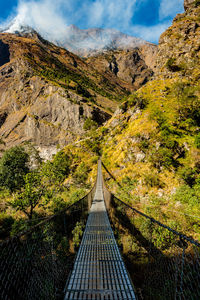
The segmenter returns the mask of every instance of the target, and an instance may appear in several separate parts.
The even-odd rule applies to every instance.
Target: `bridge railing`
[[[180,300],[196,300],[200,299],[200,243],[185,235],[165,225],[125,203],[109,192],[104,183],[104,196],[108,212],[118,243],[121,247],[122,252],[137,292],[138,299],[167,300],[175,299]]]
[[[78,221],[86,222],[87,217],[95,190],[95,185],[92,190],[84,197],[70,206],[65,210],[57,214],[52,216],[32,227],[28,230],[0,243],[0,299],[5,300],[47,300],[63,299],[63,292],[65,283],[73,266],[74,255],[72,249],[73,230]]]

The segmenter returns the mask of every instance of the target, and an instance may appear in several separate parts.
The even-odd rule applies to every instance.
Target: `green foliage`
[[[173,151],[165,147],[160,147],[157,151],[156,149],[152,150],[151,155],[149,159],[150,161],[153,165],[155,167],[158,169],[159,169],[163,166],[167,168],[169,168],[174,165],[173,155]]]
[[[88,149],[94,153],[98,155],[100,154],[101,150],[101,139],[96,132],[93,131],[92,134],[89,139],[86,140],[85,143]]]
[[[81,221],[79,222],[78,223],[77,221],[76,226],[72,232],[73,236],[73,244],[74,248],[78,248],[80,244],[82,235],[83,235],[84,225],[85,224]]]
[[[29,156],[25,151],[23,147],[16,146],[4,152],[4,153],[0,161],[0,180],[1,186],[8,188],[11,192],[21,188],[23,186],[24,182],[24,175],[29,172],[28,164],[29,160]]]
[[[50,185],[53,184],[59,184],[63,182],[65,178],[69,175],[70,170],[70,166],[71,162],[69,155],[62,151],[60,151],[55,155],[53,160],[45,163],[42,168],[42,173]]]
[[[173,197],[175,201],[178,201],[184,204],[186,204],[191,207],[199,207],[200,205],[199,201],[200,193],[200,185],[198,184],[192,187],[191,187],[188,185],[183,185],[178,189],[176,193]]]
[[[62,197],[53,197],[53,201],[51,207],[51,212],[52,210],[53,214],[56,214],[60,212],[61,211],[62,211],[67,208],[68,204],[69,203],[64,202]]]
[[[97,129],[98,125],[95,121],[90,118],[87,118],[84,123],[83,129],[86,130],[88,130]]]
[[[195,7],[196,7],[200,6],[200,0],[195,0],[194,3]]]
[[[80,183],[84,184],[87,181],[88,177],[89,168],[83,161],[77,168],[73,175],[73,177],[77,183],[82,184]]]
[[[183,121],[191,119],[195,125],[200,125],[200,100],[196,94],[198,90],[198,88],[182,82],[177,82],[173,87],[173,93],[177,99],[177,110],[179,117],[179,121]]]
[[[144,151],[144,152],[148,149],[149,145],[150,144],[148,140],[144,138],[145,139],[141,139],[143,140],[139,143],[138,147],[139,145],[140,150]]]
[[[158,174],[154,172],[149,172],[151,173],[147,173],[144,175],[144,179],[145,185],[147,185],[149,187],[159,187],[159,188],[163,187],[163,185],[160,181]]]
[[[176,59],[174,58],[169,58],[166,63],[166,65],[165,65],[168,70],[174,72],[176,72],[181,70],[180,65],[179,67],[176,63]]]
[[[24,178],[25,184],[21,191],[15,194],[14,199],[11,203],[12,207],[25,213],[26,216],[30,219],[32,219],[34,210],[37,205],[41,202],[42,197],[45,193],[45,189],[44,188],[41,184],[41,178],[37,172],[32,172],[27,174],[26,174]]]
[[[154,225],[154,228],[152,233],[152,237],[154,244],[156,247],[156,248],[164,250],[170,247],[172,247],[172,245],[175,241],[175,238],[173,233],[168,230],[156,225]]]
[[[68,240],[67,237],[62,237],[62,238],[56,250],[57,255],[58,255],[64,259],[65,258],[69,255],[69,251],[70,245]]]
[[[28,224],[30,223],[26,222],[26,220],[22,219],[18,219],[16,220],[15,220],[12,226],[12,229],[10,231],[10,235],[13,236],[14,236],[20,232],[25,231],[32,225],[32,223]]]
[[[179,173],[180,177],[184,180],[185,183],[191,187],[194,185],[198,175],[198,171],[197,169],[186,166],[184,167],[179,169]]]
[[[105,78],[104,77],[101,83],[101,86],[97,85],[96,83],[83,73],[83,74],[76,73],[71,70],[67,68],[58,60],[57,60],[52,63],[57,66],[53,68],[42,66],[41,67],[40,71],[36,69],[36,74],[38,74],[48,79],[48,80],[55,81],[59,84],[63,86],[63,88],[75,90],[77,94],[79,94],[90,100],[92,99],[90,92],[87,90],[91,89],[102,96],[106,97],[110,99],[117,99],[119,98],[113,95],[112,96],[112,91],[115,93],[114,88],[110,82]],[[75,84],[74,86],[69,83],[74,82]],[[111,92],[111,93],[107,91],[108,87]],[[123,93],[126,93],[125,89]]]
[[[197,136],[196,134],[195,140],[195,144],[198,149],[200,149],[200,132]]]

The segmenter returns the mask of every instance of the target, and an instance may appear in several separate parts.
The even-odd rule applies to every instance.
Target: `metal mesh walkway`
[[[65,300],[70,299],[131,299],[136,299],[132,285],[123,261],[111,228],[104,201],[102,182],[101,162],[99,160],[98,169],[97,184],[96,191],[88,219],[83,237],[69,282],[66,288]]]

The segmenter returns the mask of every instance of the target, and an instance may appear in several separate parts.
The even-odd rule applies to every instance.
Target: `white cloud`
[[[16,30],[19,25],[28,25],[39,31],[43,35],[51,34],[52,38],[60,38],[64,33],[64,29],[66,26],[66,20],[62,17],[60,11],[56,9],[60,3],[65,1],[61,0],[57,1],[57,5],[48,0],[43,0],[38,2],[34,1],[24,2],[26,1],[20,1],[17,10],[17,15],[15,19],[15,23],[13,25],[11,29]]]
[[[183,0],[158,0],[158,6],[160,19],[160,23],[154,26],[134,26],[134,14],[140,5],[151,0],[97,0],[93,1],[89,0],[58,0],[54,1],[50,0],[19,0],[15,21],[13,25],[13,30],[22,25],[28,25],[34,28],[43,36],[48,39],[57,41],[62,40],[66,33],[66,25],[75,24],[83,28],[99,27],[108,28],[114,28],[126,33],[138,36],[149,41],[155,42],[158,40],[160,33],[166,29],[169,23],[167,18],[173,16],[178,12],[180,12],[183,6]]]
[[[161,20],[169,17],[173,17],[178,13],[183,12],[183,4],[184,0],[161,0],[159,12],[159,17]]]

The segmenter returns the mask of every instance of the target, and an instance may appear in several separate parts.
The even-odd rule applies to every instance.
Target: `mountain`
[[[29,141],[36,144],[44,152],[48,149],[54,151],[58,145],[64,146],[70,141],[75,140],[77,136],[84,133],[84,124],[87,119],[91,119],[100,124],[108,119],[117,106],[118,101],[129,93],[130,85],[109,74],[97,71],[77,56],[62,48],[56,46],[40,37],[36,32],[26,32],[26,37],[7,33],[0,33],[0,135],[6,143],[8,148],[14,145]]]
[[[109,50],[104,53],[101,53],[88,57],[85,61],[90,65],[97,69],[107,73],[114,74],[118,78],[132,85],[132,90],[137,90],[143,85],[150,80],[153,75],[156,68],[157,46],[152,44],[147,44],[134,49],[126,50]]]
[[[66,37],[61,41],[60,45],[72,52],[80,56],[93,56],[99,53],[106,52],[109,50],[117,50],[132,49],[138,47],[142,45],[147,44],[147,42],[141,39],[137,38],[124,34],[119,31],[112,29],[108,29],[94,28],[82,30],[75,26],[73,24],[67,28],[67,32]]]
[[[91,145],[98,145],[102,154],[102,160],[113,176],[112,178],[108,176],[106,182],[110,189],[122,199],[141,211],[174,228],[183,232],[191,233],[194,238],[199,239],[200,235],[198,220],[200,205],[199,201],[200,191],[200,43],[200,1],[185,1],[185,12],[176,16],[172,25],[160,36],[155,72],[153,78],[130,96],[118,108],[115,113],[97,133],[91,135],[90,143],[84,142],[80,143],[78,148],[73,145],[66,147],[66,151],[71,151],[75,155],[78,150],[80,159],[87,165],[92,164],[87,155],[91,150]],[[99,70],[101,64],[106,58],[102,57],[99,63]],[[122,60],[127,55],[125,51]],[[115,64],[113,59],[113,69]],[[116,62],[118,59],[115,54]]]
[[[89,56],[104,52],[108,50],[118,50],[133,49],[143,45],[150,44],[145,41],[139,38],[134,37],[124,34],[119,31],[112,29],[90,28],[92,29],[81,29],[74,25],[70,25],[63,30],[62,38],[56,39],[51,37],[51,34],[45,33],[43,37],[57,45],[66,49],[80,56]],[[4,29],[3,32],[16,34],[19,36],[28,36],[35,35],[36,31],[29,26],[25,26],[19,23],[17,19],[14,19],[8,27],[9,28]]]
[[[0,135],[6,143],[8,148],[15,145],[29,141],[37,145],[42,153],[57,151],[57,145],[63,146],[76,139],[78,135],[84,134],[84,124],[87,119],[91,119],[100,125],[111,117],[119,102],[129,94],[143,85],[152,77],[157,47],[148,43],[141,48],[130,48],[145,43],[144,41],[125,35],[117,31],[97,29],[81,30],[74,26],[66,28],[67,38],[62,41],[61,45],[74,51],[75,46],[79,47],[77,53],[81,51],[79,46],[84,47],[88,40],[90,47],[85,50],[95,50],[96,55],[94,58],[82,59],[74,54],[46,40],[37,32],[29,26],[22,26],[15,21],[0,34]],[[104,43],[111,49],[120,48],[117,50],[110,50],[102,53]],[[126,46],[131,50],[118,50]],[[148,63],[153,60],[152,64]]]

